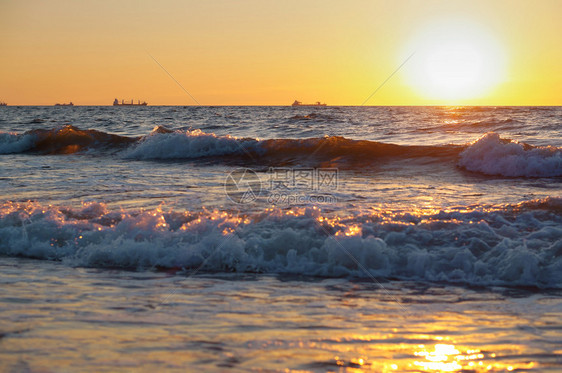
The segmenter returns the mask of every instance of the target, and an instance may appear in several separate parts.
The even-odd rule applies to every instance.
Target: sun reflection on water
[[[414,356],[424,357],[426,361],[415,361],[414,364],[427,370],[452,371],[462,369],[462,366],[453,358],[460,354],[460,351],[456,349],[454,345],[448,344],[435,344],[433,351],[428,351],[424,345],[419,345],[424,350],[414,352]]]
[[[518,358],[526,354],[515,345],[483,345],[478,348],[463,344],[447,336],[416,335],[415,340],[425,339],[429,342],[425,344],[419,344],[403,342],[398,345],[389,345],[380,342],[385,339],[382,335],[373,336],[353,335],[337,339],[338,344],[346,345],[333,358],[331,366],[337,366],[341,372],[479,372],[501,372],[540,369],[541,365],[528,356],[523,359]],[[350,348],[349,341],[357,342],[356,348]],[[375,343],[370,344],[369,339]]]
[[[408,367],[402,367],[406,370],[411,370],[414,366],[427,372],[451,372],[464,371],[468,370],[473,372],[510,371],[517,369],[530,369],[538,367],[535,362],[504,362],[496,359],[497,355],[494,353],[486,353],[478,349],[467,349],[461,352],[462,348],[458,347],[453,344],[437,343],[432,346],[418,345],[418,350],[413,352],[417,359],[412,363],[407,363]],[[397,365],[392,363],[391,368],[394,370],[401,368]]]

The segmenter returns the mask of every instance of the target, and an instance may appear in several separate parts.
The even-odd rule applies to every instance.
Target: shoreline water
[[[63,264],[12,258],[2,261],[2,285],[7,290],[1,299],[2,359],[4,368],[15,370],[47,369],[81,371],[149,371],[153,369],[222,371],[285,370],[324,371],[328,370],[395,371],[435,371],[446,370],[501,371],[526,369],[555,372],[562,362],[561,352],[551,349],[562,337],[561,310],[562,300],[560,291],[540,292],[497,287],[490,289],[470,289],[448,285],[393,281],[378,284],[368,281],[351,281],[344,279],[325,279],[307,280],[266,275],[196,275],[188,277],[160,272],[135,272],[68,267]]]
[[[558,371],[562,365],[562,324],[562,248],[561,108],[351,107],[302,108],[274,107],[150,107],[128,111],[102,107],[75,107],[70,110],[48,107],[8,107],[0,111],[0,278],[0,359],[7,370],[118,371],[134,370],[275,371],[496,371],[517,370]]]

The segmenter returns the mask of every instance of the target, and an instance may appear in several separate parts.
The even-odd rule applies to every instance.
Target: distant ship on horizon
[[[7,103],[5,102],[0,102],[0,106],[7,106]]]
[[[291,106],[295,107],[298,106],[328,106],[324,103],[322,103],[319,101],[315,102],[317,103],[311,104],[304,104],[301,102],[297,100],[295,100]]]
[[[116,97],[115,100],[113,102],[113,106],[146,106],[149,104],[143,100],[142,104],[140,100],[138,100],[138,103],[134,103],[134,100],[131,99],[131,102],[125,102],[123,99],[120,104],[119,100]]]
[[[69,102],[68,104],[64,103],[60,104],[61,103],[57,103],[53,106],[74,106],[73,102]]]

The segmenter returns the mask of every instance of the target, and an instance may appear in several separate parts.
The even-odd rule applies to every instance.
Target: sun
[[[426,84],[429,89],[440,98],[462,98],[467,95],[477,93],[487,81],[484,79],[485,67],[484,61],[486,57],[483,52],[474,45],[463,43],[454,42],[454,43],[438,45],[427,51],[422,68],[427,80]]]
[[[436,22],[427,26],[408,44],[407,49],[416,53],[405,70],[405,74],[408,84],[414,88],[423,98],[442,100],[448,102],[458,102],[459,100],[477,98],[484,95],[503,79],[505,69],[503,65],[503,52],[499,43],[494,40],[492,33],[488,32],[481,26],[465,22],[449,20],[445,22]]]

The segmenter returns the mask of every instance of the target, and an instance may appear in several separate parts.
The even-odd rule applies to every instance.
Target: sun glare
[[[416,53],[405,70],[408,83],[422,96],[429,99],[436,99],[450,101],[475,98],[485,94],[504,78],[503,53],[499,44],[493,38],[491,33],[485,31],[484,27],[464,22],[448,22],[438,22],[426,27],[424,31],[417,33],[417,37],[409,43],[407,49]]]

